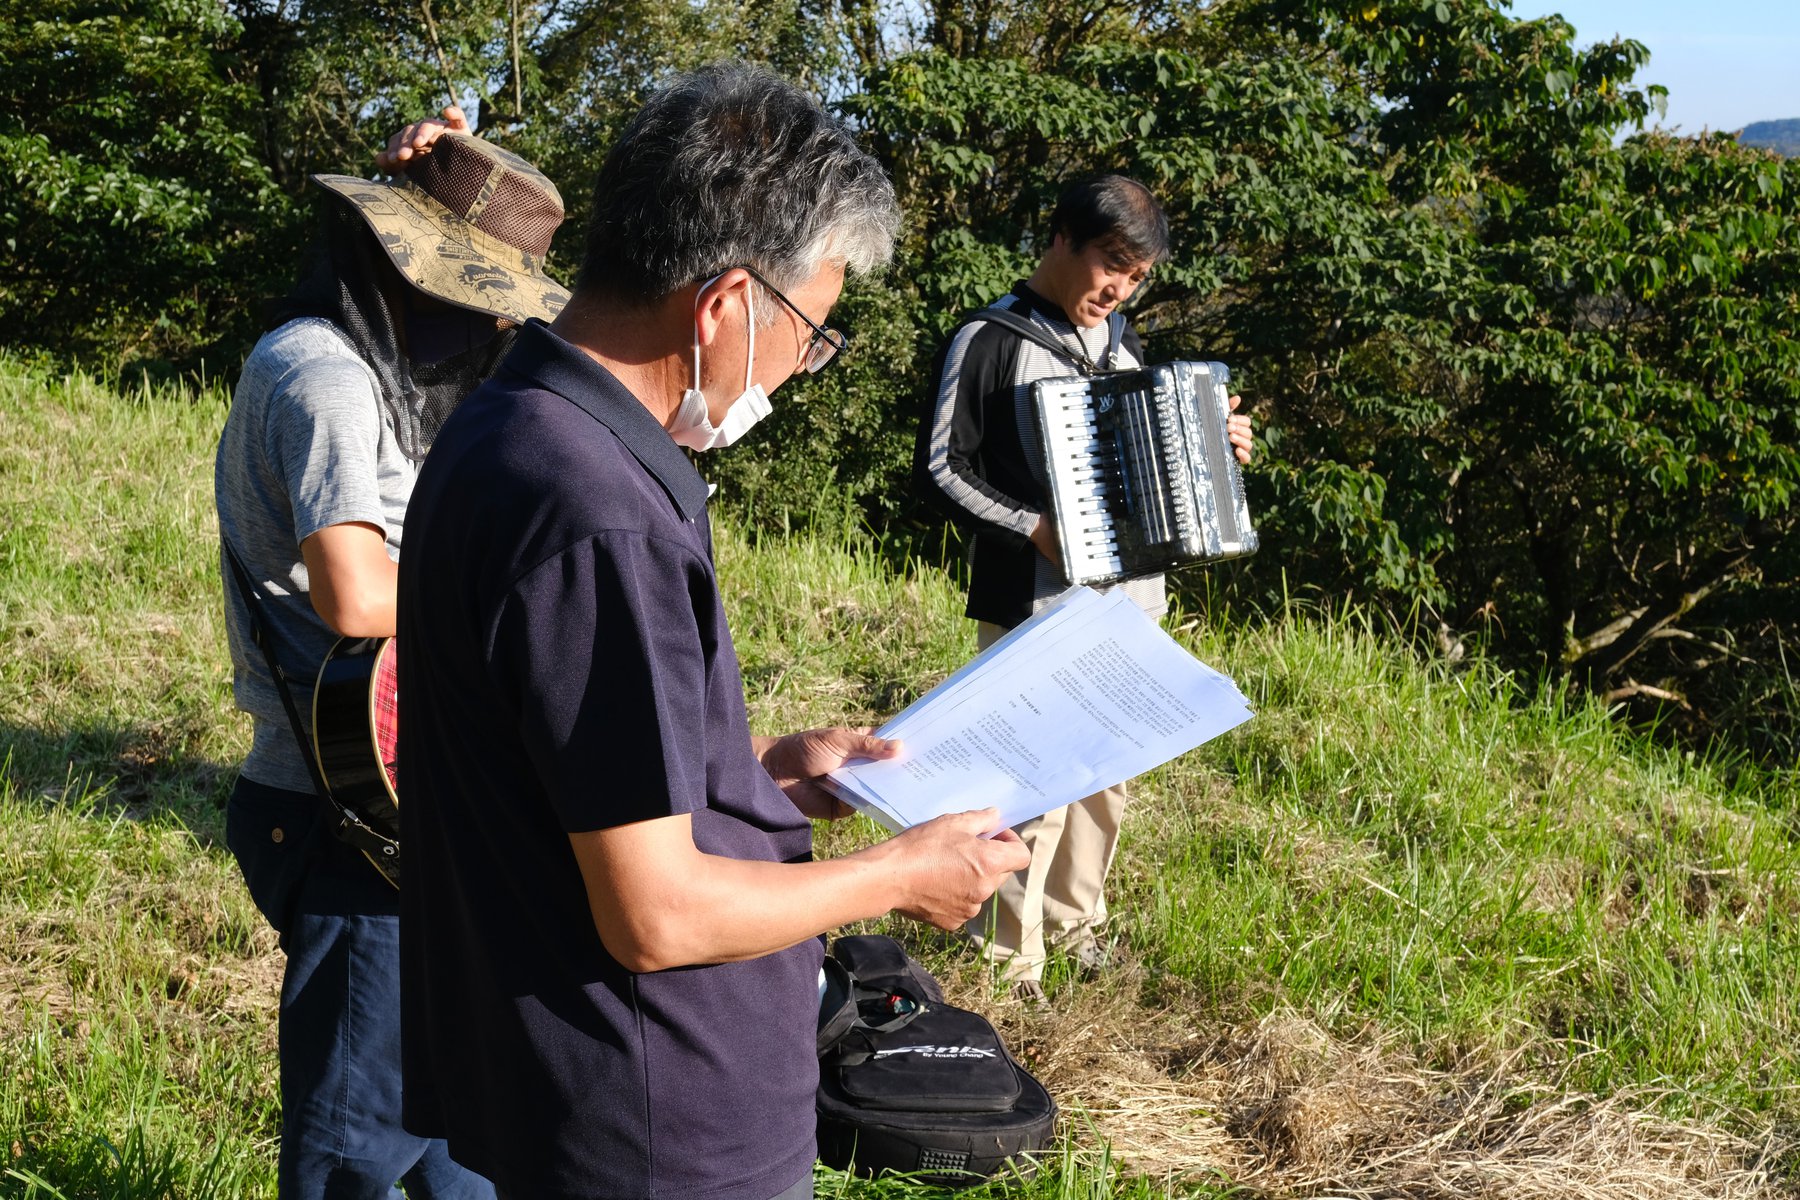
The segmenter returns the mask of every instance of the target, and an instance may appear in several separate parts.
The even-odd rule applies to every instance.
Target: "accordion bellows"
[[[1240,467],[1228,439],[1229,369],[1220,362],[1176,362],[1124,372],[1038,381],[1033,388],[1065,570],[1070,584],[1104,584],[1162,572],[1187,563],[1228,559],[1253,553],[1259,544],[1246,503]]]

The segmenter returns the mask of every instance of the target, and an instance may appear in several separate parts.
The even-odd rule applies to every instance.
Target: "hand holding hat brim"
[[[489,313],[521,323],[534,317],[550,320],[566,305],[570,294],[543,272],[541,260],[462,221],[420,190],[403,183],[380,182],[345,176],[315,175],[312,179],[349,203],[369,226],[403,279],[432,297],[472,311]]]

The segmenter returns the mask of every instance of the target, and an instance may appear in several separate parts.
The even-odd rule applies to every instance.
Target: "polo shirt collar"
[[[578,406],[614,434],[643,467],[656,478],[686,520],[697,520],[703,513],[711,490],[683,451],[633,394],[601,365],[551,330],[541,319],[533,318],[522,328],[502,368]]]

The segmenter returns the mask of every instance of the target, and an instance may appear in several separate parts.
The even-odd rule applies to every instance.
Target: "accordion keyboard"
[[[1043,381],[1034,385],[1053,505],[1068,579],[1073,583],[1102,583],[1156,573],[1187,562],[1223,559],[1253,552],[1257,547],[1228,433],[1227,369],[1219,363],[1176,363],[1116,374]]]

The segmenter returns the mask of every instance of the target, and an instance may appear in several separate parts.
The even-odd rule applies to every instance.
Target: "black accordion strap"
[[[1009,310],[991,307],[975,311],[964,323],[987,322],[999,325],[1071,362],[1083,376],[1098,374],[1099,368],[1092,359],[1056,338],[1029,319]],[[1122,338],[1123,320],[1119,317],[1108,350],[1108,366],[1116,351],[1118,339]]]
[[[1120,370],[1117,359],[1125,328],[1125,320],[1122,314],[1115,312],[1109,315],[1109,339],[1104,361],[1105,368],[1110,371]]]

